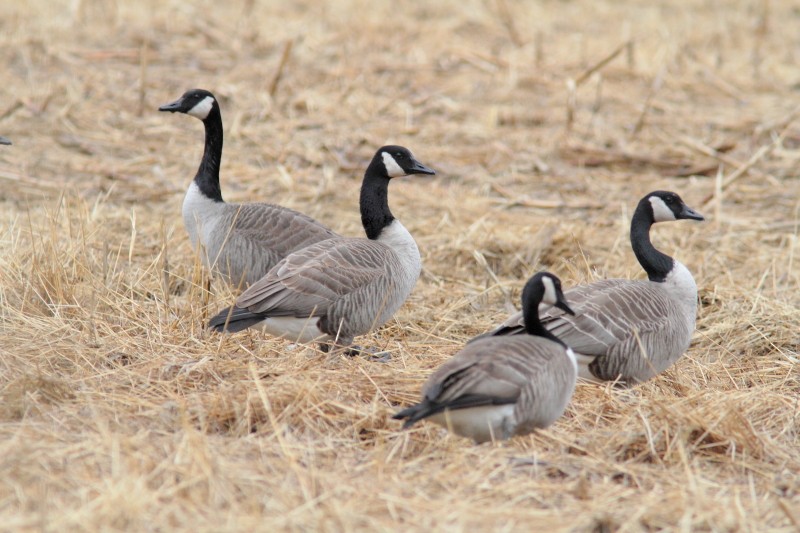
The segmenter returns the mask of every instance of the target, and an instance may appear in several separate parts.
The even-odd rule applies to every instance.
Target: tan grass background
[[[427,530],[576,531],[797,531],[800,526],[798,225],[800,210],[800,9],[790,1],[479,1],[403,2],[340,0],[330,2],[32,0],[0,3],[0,133],[15,141],[0,156],[0,530],[59,531]],[[640,195],[657,188],[675,189],[709,221],[657,226],[654,241],[694,271],[701,297],[697,333],[687,356],[662,376],[632,391],[580,385],[566,416],[546,432],[502,444],[475,446],[426,423],[407,433],[387,417],[416,398],[427,373],[515,306],[525,277],[545,267],[560,275],[567,286],[607,276],[642,276],[627,243],[628,218]],[[412,296],[388,326],[361,341],[392,351],[390,364],[335,358],[250,333],[224,337],[203,331],[203,320],[233,298],[217,283],[206,293],[206,277],[195,261],[180,220],[180,201],[201,157],[202,127],[195,119],[155,111],[190,87],[209,88],[220,98],[226,130],[221,188],[228,200],[271,200],[306,212],[346,234],[360,235],[356,196],[366,161],[386,141],[405,145],[440,174],[393,183],[390,201],[395,213],[416,236],[425,270]]]

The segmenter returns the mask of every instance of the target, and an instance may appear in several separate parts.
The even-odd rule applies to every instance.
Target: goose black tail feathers
[[[428,402],[421,402],[423,403],[416,404],[400,411],[393,415],[392,418],[396,420],[401,420],[405,419],[403,426],[404,429],[409,428],[417,422],[435,413],[434,412]]]
[[[407,429],[417,422],[423,419],[434,415],[446,410],[453,410],[495,405],[499,405],[512,404],[516,402],[516,398],[509,398],[489,396],[478,394],[466,394],[448,401],[440,403],[426,399],[419,403],[402,410],[392,416],[392,418],[397,420],[406,419],[402,428]]]
[[[250,312],[246,309],[227,307],[209,320],[208,328],[218,332],[235,333],[248,328],[262,321],[265,318],[259,314]]]

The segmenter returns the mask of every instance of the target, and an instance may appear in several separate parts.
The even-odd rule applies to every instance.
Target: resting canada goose
[[[0,145],[11,145],[12,143],[8,138],[1,136],[0,137]]]
[[[198,171],[185,196],[182,211],[184,222],[193,246],[208,267],[217,272],[232,286],[249,285],[261,278],[276,264],[290,253],[316,242],[337,236],[333,231],[307,216],[292,209],[265,203],[251,203],[237,204],[224,202],[220,191],[219,176],[223,142],[223,126],[218,102],[208,90],[194,89],[186,92],[176,101],[159,107],[159,111],[184,113],[202,120],[205,127],[205,149]]]
[[[562,292],[559,279],[552,274],[545,272],[534,275],[525,285],[522,295],[524,335],[487,337],[470,343],[431,375],[424,387],[422,401],[393,415],[394,419],[405,419],[404,428],[409,427],[418,421],[427,418],[462,436],[469,437],[479,443],[491,440],[503,440],[549,426],[562,415],[573,393],[577,377],[577,363],[571,349],[541,325],[538,313],[539,303],[554,305],[567,313],[572,313]]]
[[[349,346],[355,336],[363,334],[385,323],[404,302],[413,288],[421,270],[420,256],[415,241],[399,220],[395,219],[388,206],[388,186],[392,178],[414,174],[436,174],[433,170],[419,163],[405,147],[385,146],[377,151],[365,173],[360,194],[361,219],[367,238],[334,238],[314,244],[291,254],[275,266],[268,274],[245,291],[237,300],[234,308],[226,308],[210,320],[209,328],[234,332],[258,325],[270,334],[302,342],[320,341],[326,351],[330,342],[340,347]]]
[[[543,325],[574,350],[579,364],[579,376],[590,381],[620,381],[629,385],[648,380],[672,365],[689,347],[696,320],[697,286],[689,270],[681,263],[656,249],[650,241],[649,232],[653,223],[683,219],[704,220],[703,216],[687,206],[675,192],[656,191],[648,194],[639,202],[631,221],[630,240],[635,255],[648,276],[648,280],[609,279],[575,287],[567,291],[566,296],[576,314],[572,317],[551,309],[542,318]],[[523,331],[523,322],[520,313],[515,313],[502,325],[484,336],[514,335]]]

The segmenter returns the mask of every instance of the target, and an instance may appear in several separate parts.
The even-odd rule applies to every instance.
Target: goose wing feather
[[[254,242],[256,247],[262,250],[275,250],[283,256],[288,255],[291,251],[305,247],[313,243],[338,236],[335,232],[308,216],[292,209],[275,205],[263,203],[249,203],[236,206],[233,215],[234,233],[243,240]]]
[[[575,317],[568,315],[557,309],[550,310],[541,318],[544,326],[579,354],[601,356],[616,346],[627,343],[638,335],[640,338],[669,329],[673,320],[669,318],[679,315],[680,310],[661,284],[646,281],[628,280],[608,280],[592,288],[588,285],[564,293],[575,313]]]
[[[565,291],[565,295],[574,311],[578,314],[580,312],[575,308],[585,301],[596,291],[606,292],[614,287],[617,283],[626,280],[616,279],[609,280],[602,280],[585,285],[580,285]],[[512,314],[502,323],[495,329],[483,334],[477,336],[469,342],[479,339],[492,336],[503,336],[520,334],[525,331],[523,313],[519,311]],[[540,305],[540,317],[543,322],[549,317],[555,317],[560,316],[564,312],[554,308],[542,309],[542,305]]]
[[[252,284],[262,277],[283,258],[294,251],[326,239],[338,237],[336,233],[308,216],[294,210],[280,206],[263,203],[249,203],[247,204],[229,204],[221,227],[208,251],[210,258],[230,279],[230,283],[238,283],[243,276],[246,284]]]
[[[424,399],[432,403],[449,405],[457,402],[459,398],[467,396],[475,398],[493,399],[493,403],[512,403],[518,399],[524,390],[530,386],[534,388],[538,386],[537,379],[546,379],[542,370],[547,363],[546,350],[557,346],[549,340],[526,336],[518,337],[489,337],[468,345],[431,375],[424,389]]]
[[[236,305],[256,313],[272,316],[288,316],[303,317],[324,315],[335,302],[352,293],[379,282],[386,276],[388,264],[392,263],[391,250],[380,243],[364,239],[350,238],[338,238],[319,242],[289,255],[274,267],[268,274],[245,291],[238,299]]]
[[[643,280],[610,279],[577,286],[565,291],[565,296],[576,315],[571,316],[556,308],[551,308],[541,313],[541,319],[546,328],[578,353],[589,355],[603,355],[614,345],[624,342],[632,336],[635,329],[639,335],[659,331],[670,326],[669,316],[673,316],[680,311],[661,285]],[[497,328],[485,335],[492,336],[514,335],[524,332],[524,321],[521,312],[516,312]]]

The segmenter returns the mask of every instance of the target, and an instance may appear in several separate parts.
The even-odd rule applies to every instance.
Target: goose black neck
[[[566,344],[543,326],[540,320],[539,313],[539,305],[542,295],[539,295],[539,298],[534,298],[523,303],[523,315],[526,333],[530,335],[542,337],[555,342],[566,348]]]
[[[667,276],[675,263],[671,257],[657,250],[652,244],[650,238],[650,228],[654,222],[651,209],[646,203],[648,199],[644,199],[637,207],[632,219],[630,234],[632,248],[638,261],[647,274],[650,281],[659,282],[664,282]]]
[[[204,153],[197,173],[194,180],[202,193],[210,199],[219,202],[223,201],[220,188],[219,177],[223,143],[223,127],[219,108],[215,102],[209,114],[203,122],[205,129],[205,144]]]
[[[388,201],[388,187],[390,179],[384,174],[382,161],[372,161],[365,174],[360,193],[360,208],[362,224],[368,238],[374,240],[378,238],[384,228],[393,222],[394,218],[389,208]]]

